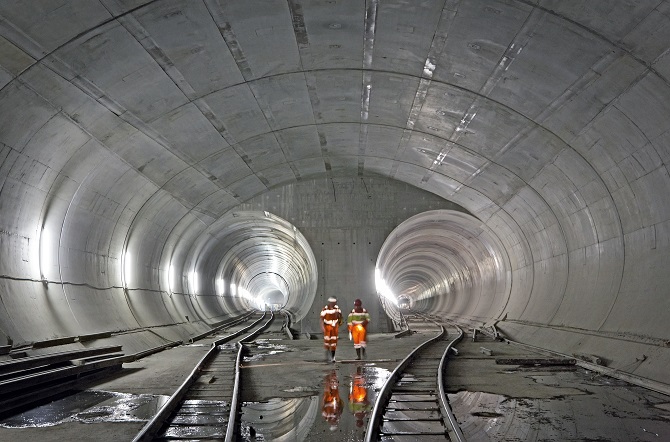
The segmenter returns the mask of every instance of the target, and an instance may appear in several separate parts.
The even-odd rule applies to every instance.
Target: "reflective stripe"
[[[341,311],[338,306],[333,307],[335,308],[330,308],[326,305],[322,310],[320,315],[321,319],[325,325],[330,326],[336,327],[342,324],[343,319]]]
[[[348,315],[348,324],[352,325],[356,325],[364,323],[366,321],[370,322],[370,316],[366,309],[365,310],[364,308],[362,312],[357,312],[354,310],[350,311],[352,312]]]

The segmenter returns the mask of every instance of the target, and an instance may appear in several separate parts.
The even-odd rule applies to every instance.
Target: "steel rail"
[[[383,411],[391,396],[392,388],[402,374],[404,370],[412,361],[417,355],[420,350],[443,337],[446,331],[444,327],[432,319],[430,320],[440,327],[440,333],[434,337],[429,339],[418,346],[406,357],[399,363],[384,384],[380,391],[371,414],[365,436],[365,442],[371,442],[377,439],[378,435],[378,431],[383,415]]]
[[[634,385],[666,395],[670,395],[670,385],[661,383],[613,368],[608,367],[591,362],[560,352],[512,340],[499,333],[494,327],[494,333],[497,333],[497,339],[501,340],[509,344],[522,347],[542,353],[548,353],[557,356],[575,359],[575,365],[590,371],[596,372],[600,374],[624,381]]]
[[[448,426],[450,430],[449,434],[455,436],[458,442],[465,442],[465,438],[451,409],[448,400],[444,386],[444,372],[449,352],[453,347],[454,344],[458,342],[463,338],[464,334],[463,330],[457,324],[451,324],[458,329],[459,335],[449,343],[441,359],[438,370],[438,384],[440,403],[443,413],[447,418]]]
[[[400,317],[401,319],[400,324],[400,328],[401,330],[394,335],[394,338],[399,338],[403,337],[407,335],[411,335],[412,332],[410,328],[406,318],[403,314],[401,310],[399,310]],[[405,327],[404,331],[403,329],[403,322]]]
[[[245,314],[233,319],[229,321],[224,321],[224,323],[210,329],[202,333],[193,336],[189,338],[189,342],[192,343],[196,341],[204,338],[219,331],[219,330],[237,325],[246,321],[255,313],[253,312],[249,312]]]
[[[284,330],[289,340],[293,340],[294,338],[293,334],[290,329],[291,321],[289,312],[285,310],[282,310],[282,314],[286,317],[282,326],[282,330]]]
[[[262,317],[250,325],[232,334],[213,342],[210,348],[204,356],[200,359],[191,372],[183,382],[154,416],[140,431],[133,440],[133,442],[149,441],[153,439],[158,431],[161,429],[165,422],[179,405],[191,386],[197,379],[203,367],[216,352],[218,345],[231,340],[254,327],[264,319],[266,315],[265,312]]]
[[[232,442],[233,440],[237,419],[236,419],[239,407],[239,397],[241,373],[240,369],[243,355],[245,348],[243,342],[247,342],[255,337],[263,331],[267,329],[274,318],[274,313],[270,311],[270,319],[262,326],[250,334],[239,340],[236,344],[238,346],[238,350],[236,358],[234,383],[229,415],[228,424],[226,429],[225,442]]]

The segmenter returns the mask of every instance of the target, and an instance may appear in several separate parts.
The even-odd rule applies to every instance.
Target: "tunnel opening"
[[[511,284],[507,252],[493,232],[478,219],[466,213],[450,210],[433,210],[418,214],[401,223],[386,239],[380,250],[376,265],[377,292],[387,314],[396,321],[399,309],[412,309],[423,312],[482,324],[496,318],[502,314],[510,296]]]
[[[218,309],[226,314],[249,310],[286,309],[296,321],[305,316],[315,297],[318,274],[316,262],[310,246],[304,236],[293,224],[267,211],[236,211],[228,214],[217,221],[195,241],[189,255],[193,268],[201,274],[205,292],[216,292],[214,304],[211,297],[203,296],[198,298],[205,310],[212,311]]]

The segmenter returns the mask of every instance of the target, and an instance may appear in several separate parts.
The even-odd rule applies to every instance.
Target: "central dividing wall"
[[[319,280],[315,299],[308,313],[300,323],[302,332],[321,332],[318,320],[320,311],[329,296],[336,296],[340,307],[346,316],[353,306],[353,300],[359,297],[372,316],[370,332],[383,332],[391,330],[391,325],[376,293],[375,280],[375,266],[380,249],[389,234],[401,223],[412,216],[429,210],[440,209],[463,210],[460,206],[404,183],[382,178],[353,178],[342,178],[306,180],[272,190],[239,206],[236,210],[268,211],[290,222],[304,235],[311,247],[316,260]]]

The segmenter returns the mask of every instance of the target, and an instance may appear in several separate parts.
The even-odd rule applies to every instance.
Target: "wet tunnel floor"
[[[670,397],[656,392],[587,370],[575,365],[530,365],[510,364],[510,360],[544,357],[550,362],[557,360],[555,356],[528,351],[524,347],[493,340],[486,337],[473,342],[471,335],[458,344],[459,356],[450,359],[446,372],[447,393],[452,409],[467,441],[622,441],[670,441]]]
[[[524,357],[537,356],[517,347],[498,342],[476,342],[466,339],[458,345],[460,355],[451,359],[446,372],[450,402],[468,440],[479,441],[590,441],[670,441],[670,397],[575,367],[524,367],[495,364],[495,357]],[[285,341],[279,336],[259,339],[243,362],[242,375],[241,441],[291,440],[300,441],[363,441],[370,413],[379,390],[397,363],[414,347],[427,339],[428,335],[416,334],[401,339],[394,339],[392,335],[373,335],[369,338],[368,361],[357,362],[350,341],[341,341],[334,364],[326,363],[320,340]],[[208,341],[177,347],[128,364],[114,378],[81,392],[67,396],[24,413],[0,421],[0,441],[101,441],[131,440],[181,382],[206,350]],[[492,356],[481,353],[481,347],[490,348]]]
[[[242,409],[241,440],[272,440],[282,436],[286,440],[355,441],[363,439],[369,413],[379,389],[397,363],[415,346],[427,339],[424,334],[395,340],[392,335],[369,335],[368,361],[354,362],[356,354],[350,341],[342,341],[336,355],[337,363],[326,363],[321,340],[284,340],[280,335],[271,335],[250,345],[252,352],[243,359],[241,399]],[[76,392],[36,408],[0,421],[0,441],[103,441],[132,440],[151,416],[183,381],[194,365],[208,349],[209,339],[198,343],[176,347],[124,365],[123,371],[85,391]],[[333,411],[324,412],[324,398],[327,393],[328,404],[337,405]],[[351,393],[353,383],[357,394]]]

